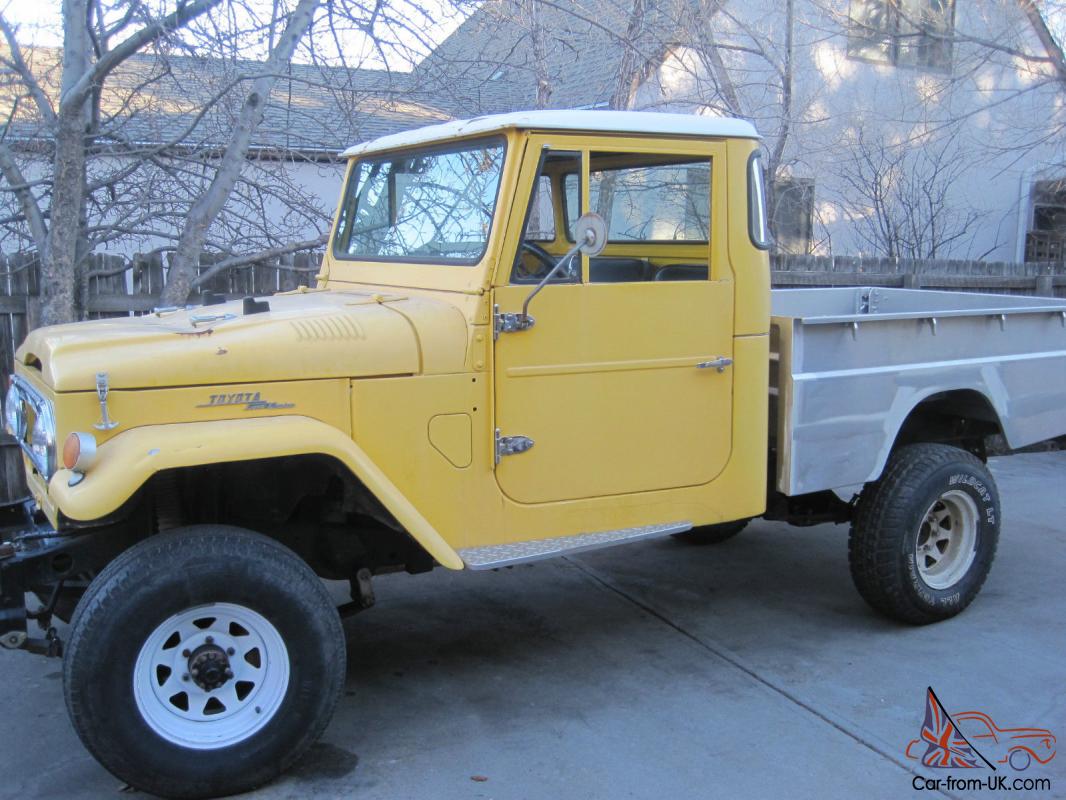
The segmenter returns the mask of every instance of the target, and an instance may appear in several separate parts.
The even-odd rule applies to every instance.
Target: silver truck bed
[[[970,390],[983,396],[998,416],[1009,446],[1017,448],[1066,433],[1066,299],[876,288],[777,290],[772,291],[770,434],[776,461],[776,486],[784,494],[794,495],[829,489],[845,492],[880,475],[901,425],[917,404],[934,395],[953,390]]]

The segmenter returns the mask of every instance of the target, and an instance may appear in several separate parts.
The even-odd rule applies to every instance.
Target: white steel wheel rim
[[[961,490],[950,490],[939,497],[926,512],[921,522],[915,546],[916,565],[923,581],[931,588],[938,590],[948,589],[960,581],[969,570],[976,556],[979,512],[976,503],[970,495]]]
[[[286,645],[274,625],[257,612],[237,604],[215,603],[188,609],[168,618],[149,635],[140,650],[133,672],[133,689],[138,711],[152,730],[168,742],[182,747],[204,750],[224,748],[246,740],[266,725],[277,712],[286,694],[290,678],[290,663]]]

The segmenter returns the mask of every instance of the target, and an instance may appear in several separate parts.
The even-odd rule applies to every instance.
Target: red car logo
[[[1047,729],[1031,727],[1017,728],[1000,728],[987,713],[979,711],[967,711],[949,715],[931,688],[927,692],[926,716],[922,728],[920,738],[911,740],[906,747],[906,756],[911,759],[921,760],[924,766],[935,768],[979,768],[986,765],[995,771],[997,765],[1007,764],[1016,771],[1025,770],[1035,762],[1042,765],[1049,763],[1056,754],[1056,737]]]

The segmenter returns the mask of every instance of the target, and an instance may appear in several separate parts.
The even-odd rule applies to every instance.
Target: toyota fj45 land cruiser
[[[166,796],[196,797],[248,790],[287,769],[325,728],[343,686],[346,652],[339,614],[320,578],[351,581],[353,610],[372,604],[372,576],[394,570],[483,569],[670,534],[725,540],[759,515],[800,523],[851,522],[850,565],[859,592],[877,611],[913,624],[952,617],[974,600],[991,566],[1001,523],[999,499],[985,460],[984,438],[999,432],[1015,447],[1066,433],[1066,302],[861,287],[771,293],[759,143],[753,127],[739,120],[617,112],[536,112],[443,124],[354,146],[328,250],[314,286],[281,294],[35,330],[20,347],[5,405],[6,426],[23,447],[34,519],[0,540],[0,644],[63,658],[67,708],[82,742],[106,768],[135,787]],[[71,622],[60,636],[54,617]]]

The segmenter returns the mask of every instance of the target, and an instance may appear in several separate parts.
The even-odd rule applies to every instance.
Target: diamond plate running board
[[[470,570],[484,570],[540,560],[561,555],[574,554],[590,550],[687,531],[693,527],[691,522],[675,522],[663,524],[638,527],[519,542],[460,549],[458,553]]]

